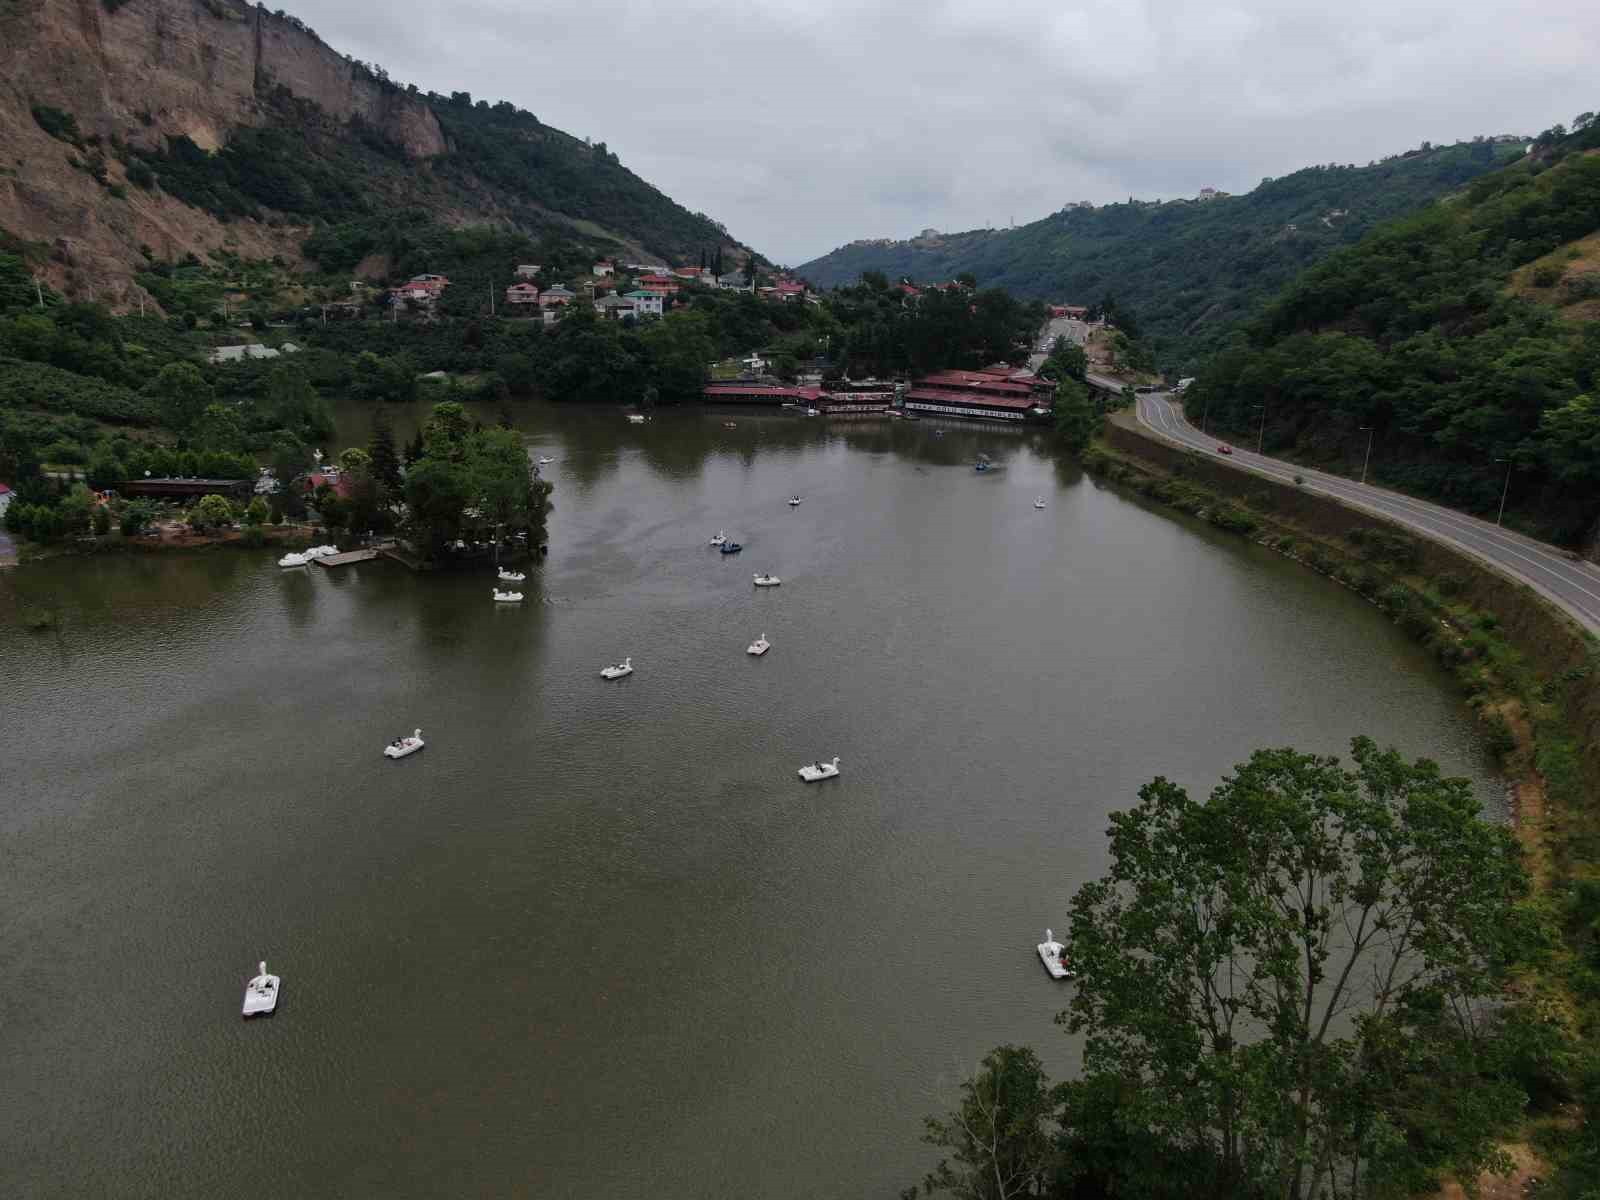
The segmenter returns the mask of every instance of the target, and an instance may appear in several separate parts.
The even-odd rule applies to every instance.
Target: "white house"
[[[614,273],[615,265],[611,260],[601,260],[593,265],[592,270],[592,274],[597,278],[601,278],[610,276]]]
[[[505,289],[505,302],[509,305],[538,305],[540,300],[539,288],[534,284],[525,282],[511,285]]]
[[[634,302],[634,316],[639,317],[650,315],[659,317],[664,313],[663,296],[659,293],[640,290],[625,294],[622,298]]]
[[[541,266],[536,264],[520,264],[515,269],[515,274],[518,278],[526,280],[535,278],[541,270]]]

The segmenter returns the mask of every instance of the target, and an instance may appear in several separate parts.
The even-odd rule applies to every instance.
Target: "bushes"
[[[46,105],[32,105],[32,116],[39,127],[52,137],[77,147],[83,147],[83,138],[76,121],[74,114]]]

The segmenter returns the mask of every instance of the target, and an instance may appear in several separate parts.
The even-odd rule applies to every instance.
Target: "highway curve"
[[[1225,456],[1218,451],[1219,438],[1206,436],[1187,422],[1180,407],[1168,393],[1137,396],[1137,418],[1141,424],[1163,438],[1208,455],[1228,465],[1290,483],[1299,474],[1306,489],[1332,496],[1353,506],[1376,513],[1419,534],[1469,553],[1528,585],[1565,611],[1592,633],[1600,633],[1600,571],[1586,561],[1570,559],[1564,551],[1463,513],[1373,486],[1257,454],[1233,445],[1233,454]]]

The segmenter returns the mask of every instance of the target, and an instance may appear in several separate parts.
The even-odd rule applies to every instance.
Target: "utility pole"
[[[491,317],[495,317],[495,297],[492,276],[488,283],[488,290],[491,307]]]
[[[1369,432],[1369,437],[1366,449],[1360,483],[1364,486],[1366,480],[1371,450],[1373,439],[1374,427],[1359,427]]]
[[[1501,526],[1509,490],[1509,483],[1513,466],[1513,461],[1508,458],[1493,460],[1497,462],[1506,462],[1507,470],[1500,504],[1496,522],[1497,527]]]
[[[1258,455],[1263,452],[1264,440],[1265,412],[1266,414],[1265,404],[1259,406],[1261,413],[1261,418],[1260,431],[1258,437],[1258,447],[1257,451]]]
[[[38,276],[34,274],[33,281],[35,283],[37,302],[40,309],[44,308],[44,303],[42,295],[42,290]]]

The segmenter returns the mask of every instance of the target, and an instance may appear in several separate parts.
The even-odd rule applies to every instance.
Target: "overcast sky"
[[[292,0],[290,8],[339,51],[380,64],[399,82],[516,103],[556,127],[606,143],[622,162],[685,206],[723,220],[731,234],[779,263],[797,264],[859,237],[905,237],[929,226],[948,231],[1034,220],[1074,200],[1183,197],[1209,185],[1236,192],[1311,163],[1367,161],[1420,144],[1497,133],[1531,134],[1600,104],[1593,57],[1600,40],[1600,4],[1590,0],[1534,0],[1521,5],[1468,0],[1123,0],[1117,3],[1047,0]]]

